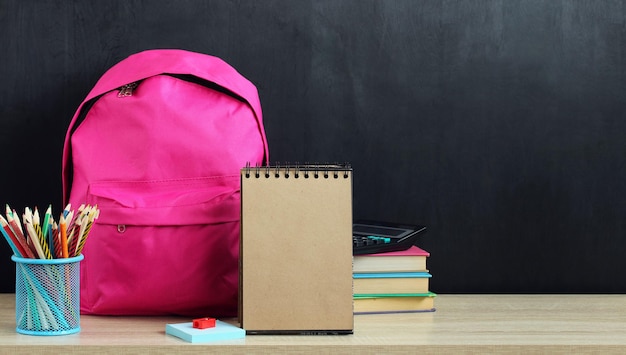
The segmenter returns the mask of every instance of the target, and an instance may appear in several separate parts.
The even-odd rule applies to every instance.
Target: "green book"
[[[434,300],[437,294],[429,292],[420,294],[391,294],[375,296],[354,296],[354,314],[392,313],[419,312],[435,312]]]

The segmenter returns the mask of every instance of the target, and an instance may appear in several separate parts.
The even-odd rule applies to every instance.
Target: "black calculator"
[[[353,225],[353,255],[372,254],[377,253],[406,250],[415,244],[419,236],[425,232],[426,226],[397,224],[373,221],[356,221]]]

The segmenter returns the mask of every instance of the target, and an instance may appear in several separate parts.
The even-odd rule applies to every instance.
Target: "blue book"
[[[363,273],[353,274],[353,279],[374,278],[376,279],[381,278],[429,278],[433,275],[427,272],[388,272],[384,273]]]
[[[212,341],[236,339],[244,338],[246,333],[244,329],[232,325],[228,323],[216,320],[216,326],[212,328],[201,329],[193,328],[193,323],[191,322],[172,324],[166,324],[166,334],[172,335],[191,343],[208,342]]]

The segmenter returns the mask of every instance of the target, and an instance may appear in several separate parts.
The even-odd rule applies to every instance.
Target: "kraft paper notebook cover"
[[[353,330],[352,267],[352,170],[346,166],[307,166],[243,168],[241,172],[241,215],[240,292],[239,314],[240,326],[249,334],[350,334]]]

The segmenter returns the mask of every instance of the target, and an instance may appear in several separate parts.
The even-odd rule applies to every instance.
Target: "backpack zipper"
[[[133,83],[126,84],[119,88],[118,97],[127,97],[132,96],[133,92],[134,89],[138,86],[138,82],[131,82]]]

